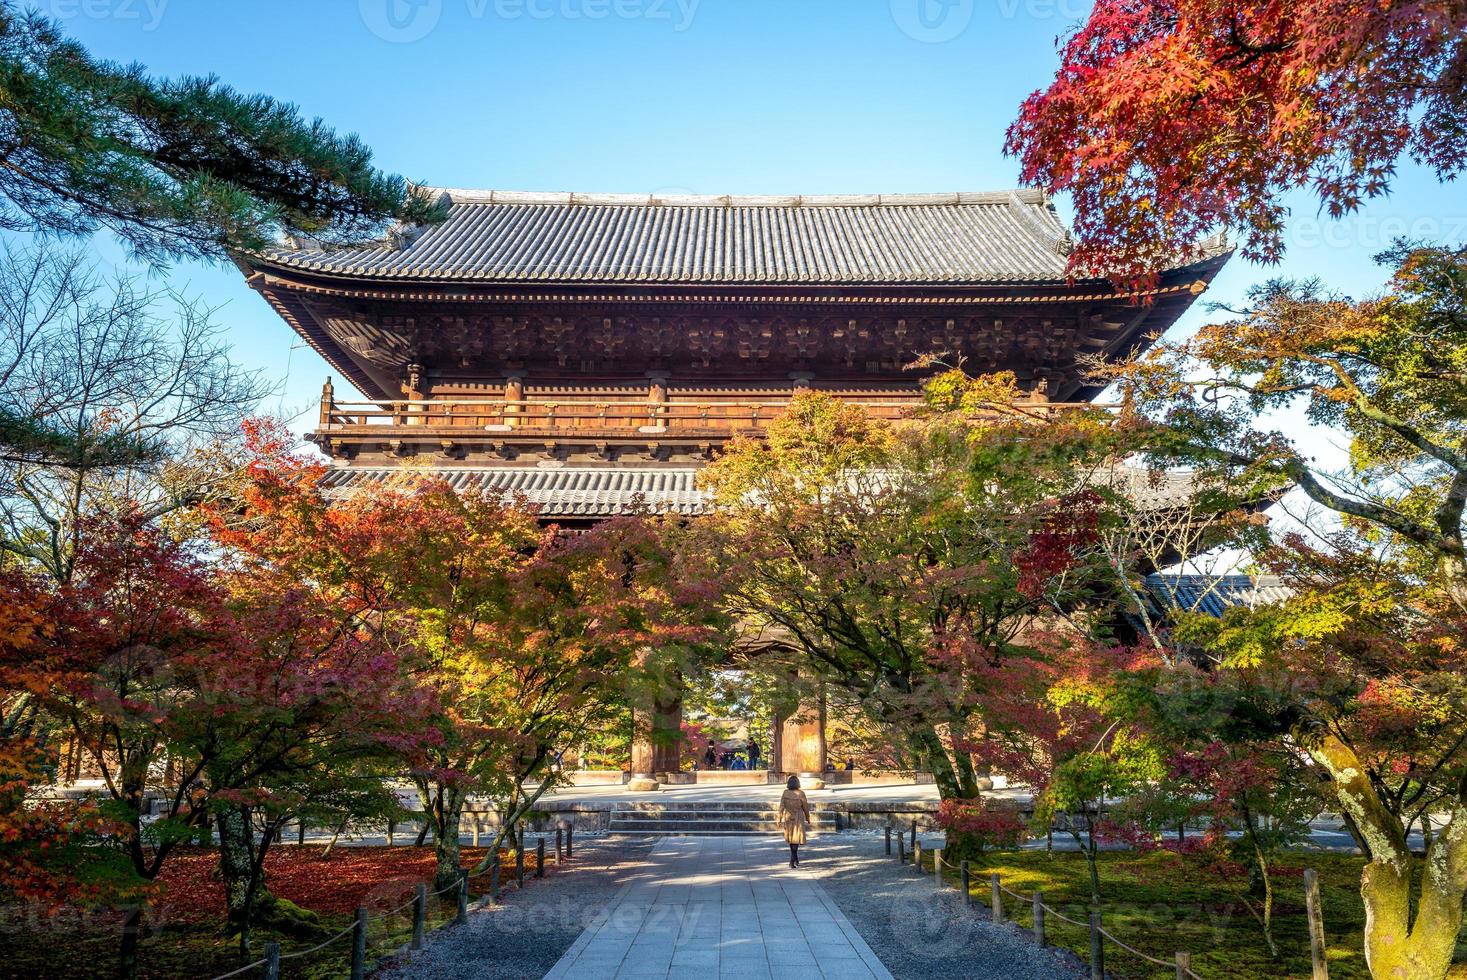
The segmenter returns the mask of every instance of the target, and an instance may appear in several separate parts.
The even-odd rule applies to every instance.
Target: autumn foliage
[[[1168,262],[1193,258],[1203,237],[1226,229],[1241,232],[1245,256],[1275,262],[1282,256],[1287,192],[1305,187],[1331,215],[1345,214],[1389,190],[1398,160],[1407,156],[1449,180],[1467,165],[1467,11],[1455,0],[1356,2],[1352,0],[1099,0],[1085,24],[1066,40],[1056,80],[1026,100],[1008,134],[1006,150],[1020,158],[1024,182],[1074,197],[1079,248],[1072,255],[1072,268],[1136,278]]]

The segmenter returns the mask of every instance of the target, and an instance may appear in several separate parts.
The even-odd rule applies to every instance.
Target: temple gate
[[[1206,242],[1195,259],[1167,270],[1144,291],[1066,272],[1070,241],[1050,202],[1037,191],[828,197],[674,197],[445,190],[448,220],[431,228],[396,228],[385,242],[329,252],[309,241],[235,259],[252,287],[360,393],[339,393],[328,380],[312,440],[334,460],[328,487],[382,478],[407,465],[430,466],[457,487],[523,495],[548,523],[581,528],[636,507],[694,517],[706,505],[693,476],[734,435],[758,436],[800,388],[825,390],[880,417],[897,418],[920,404],[919,379],[904,368],[922,354],[942,352],[974,372],[1013,371],[1035,401],[1084,402],[1098,393],[1084,381],[1081,358],[1128,355],[1170,326],[1207,286],[1231,253],[1220,241]],[[812,702],[778,725],[771,760],[776,771],[817,776],[825,769],[824,706]],[[629,765],[636,785],[655,789],[657,775],[678,769],[676,753],[662,738],[637,738]],[[670,692],[636,710],[638,733],[677,731],[681,699]]]

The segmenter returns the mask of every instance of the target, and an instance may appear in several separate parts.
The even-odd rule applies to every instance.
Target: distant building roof
[[[410,281],[493,283],[828,284],[916,285],[1064,281],[1070,238],[1045,195],[1033,189],[978,193],[849,196],[739,197],[560,194],[447,190],[448,219],[436,227],[400,229],[390,240],[366,247],[327,251],[307,241],[261,256],[268,263],[323,275]]]
[[[1145,578],[1146,590],[1156,612],[1164,614],[1170,611],[1200,612],[1220,617],[1226,609],[1237,606],[1263,605],[1283,601],[1293,593],[1279,578],[1271,576],[1254,577],[1240,574],[1219,575],[1154,573]]]

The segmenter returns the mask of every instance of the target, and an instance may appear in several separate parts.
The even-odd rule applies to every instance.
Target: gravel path
[[[1088,968],[1067,951],[1037,948],[1028,935],[1013,926],[997,926],[981,918],[987,909],[964,910],[957,888],[936,889],[930,876],[923,876],[885,856],[882,838],[840,835],[814,837],[801,854],[801,869],[816,878],[897,980],[1068,980],[1088,977]]]
[[[584,839],[577,836],[575,860],[562,874],[552,868],[544,880],[527,880],[525,889],[505,888],[498,906],[471,910],[468,926],[443,928],[430,935],[426,948],[420,953],[405,953],[395,962],[386,964],[373,975],[382,980],[526,980],[543,977],[580,935],[587,925],[641,869],[657,839]]]
[[[815,837],[801,853],[801,874],[817,880],[896,980],[1084,980],[1089,969],[1067,951],[1037,948],[1027,934],[1012,926],[996,926],[982,918],[984,911],[963,909],[957,889],[935,890],[931,880],[885,857],[882,837],[843,834]],[[537,980],[553,967],[593,918],[646,870],[646,859],[659,838],[609,838],[588,840],[578,845],[575,870],[527,884],[524,890],[507,889],[501,906],[471,912],[469,926],[436,931],[422,953],[405,955],[375,974],[383,980]]]

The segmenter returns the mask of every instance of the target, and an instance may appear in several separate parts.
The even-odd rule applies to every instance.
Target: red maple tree
[[[1050,86],[1029,96],[1008,133],[1006,151],[1021,158],[1023,182],[1074,196],[1079,247],[1072,255],[1072,269],[1135,277],[1152,273],[1164,262],[1193,255],[1204,236],[1228,229],[1241,231],[1246,257],[1274,262],[1283,254],[1284,193],[1310,187],[1330,214],[1339,216],[1388,191],[1398,159],[1407,155],[1449,180],[1467,164],[1467,10],[1456,0],[1248,0],[1098,0],[1086,23],[1065,42],[1060,70]]]

